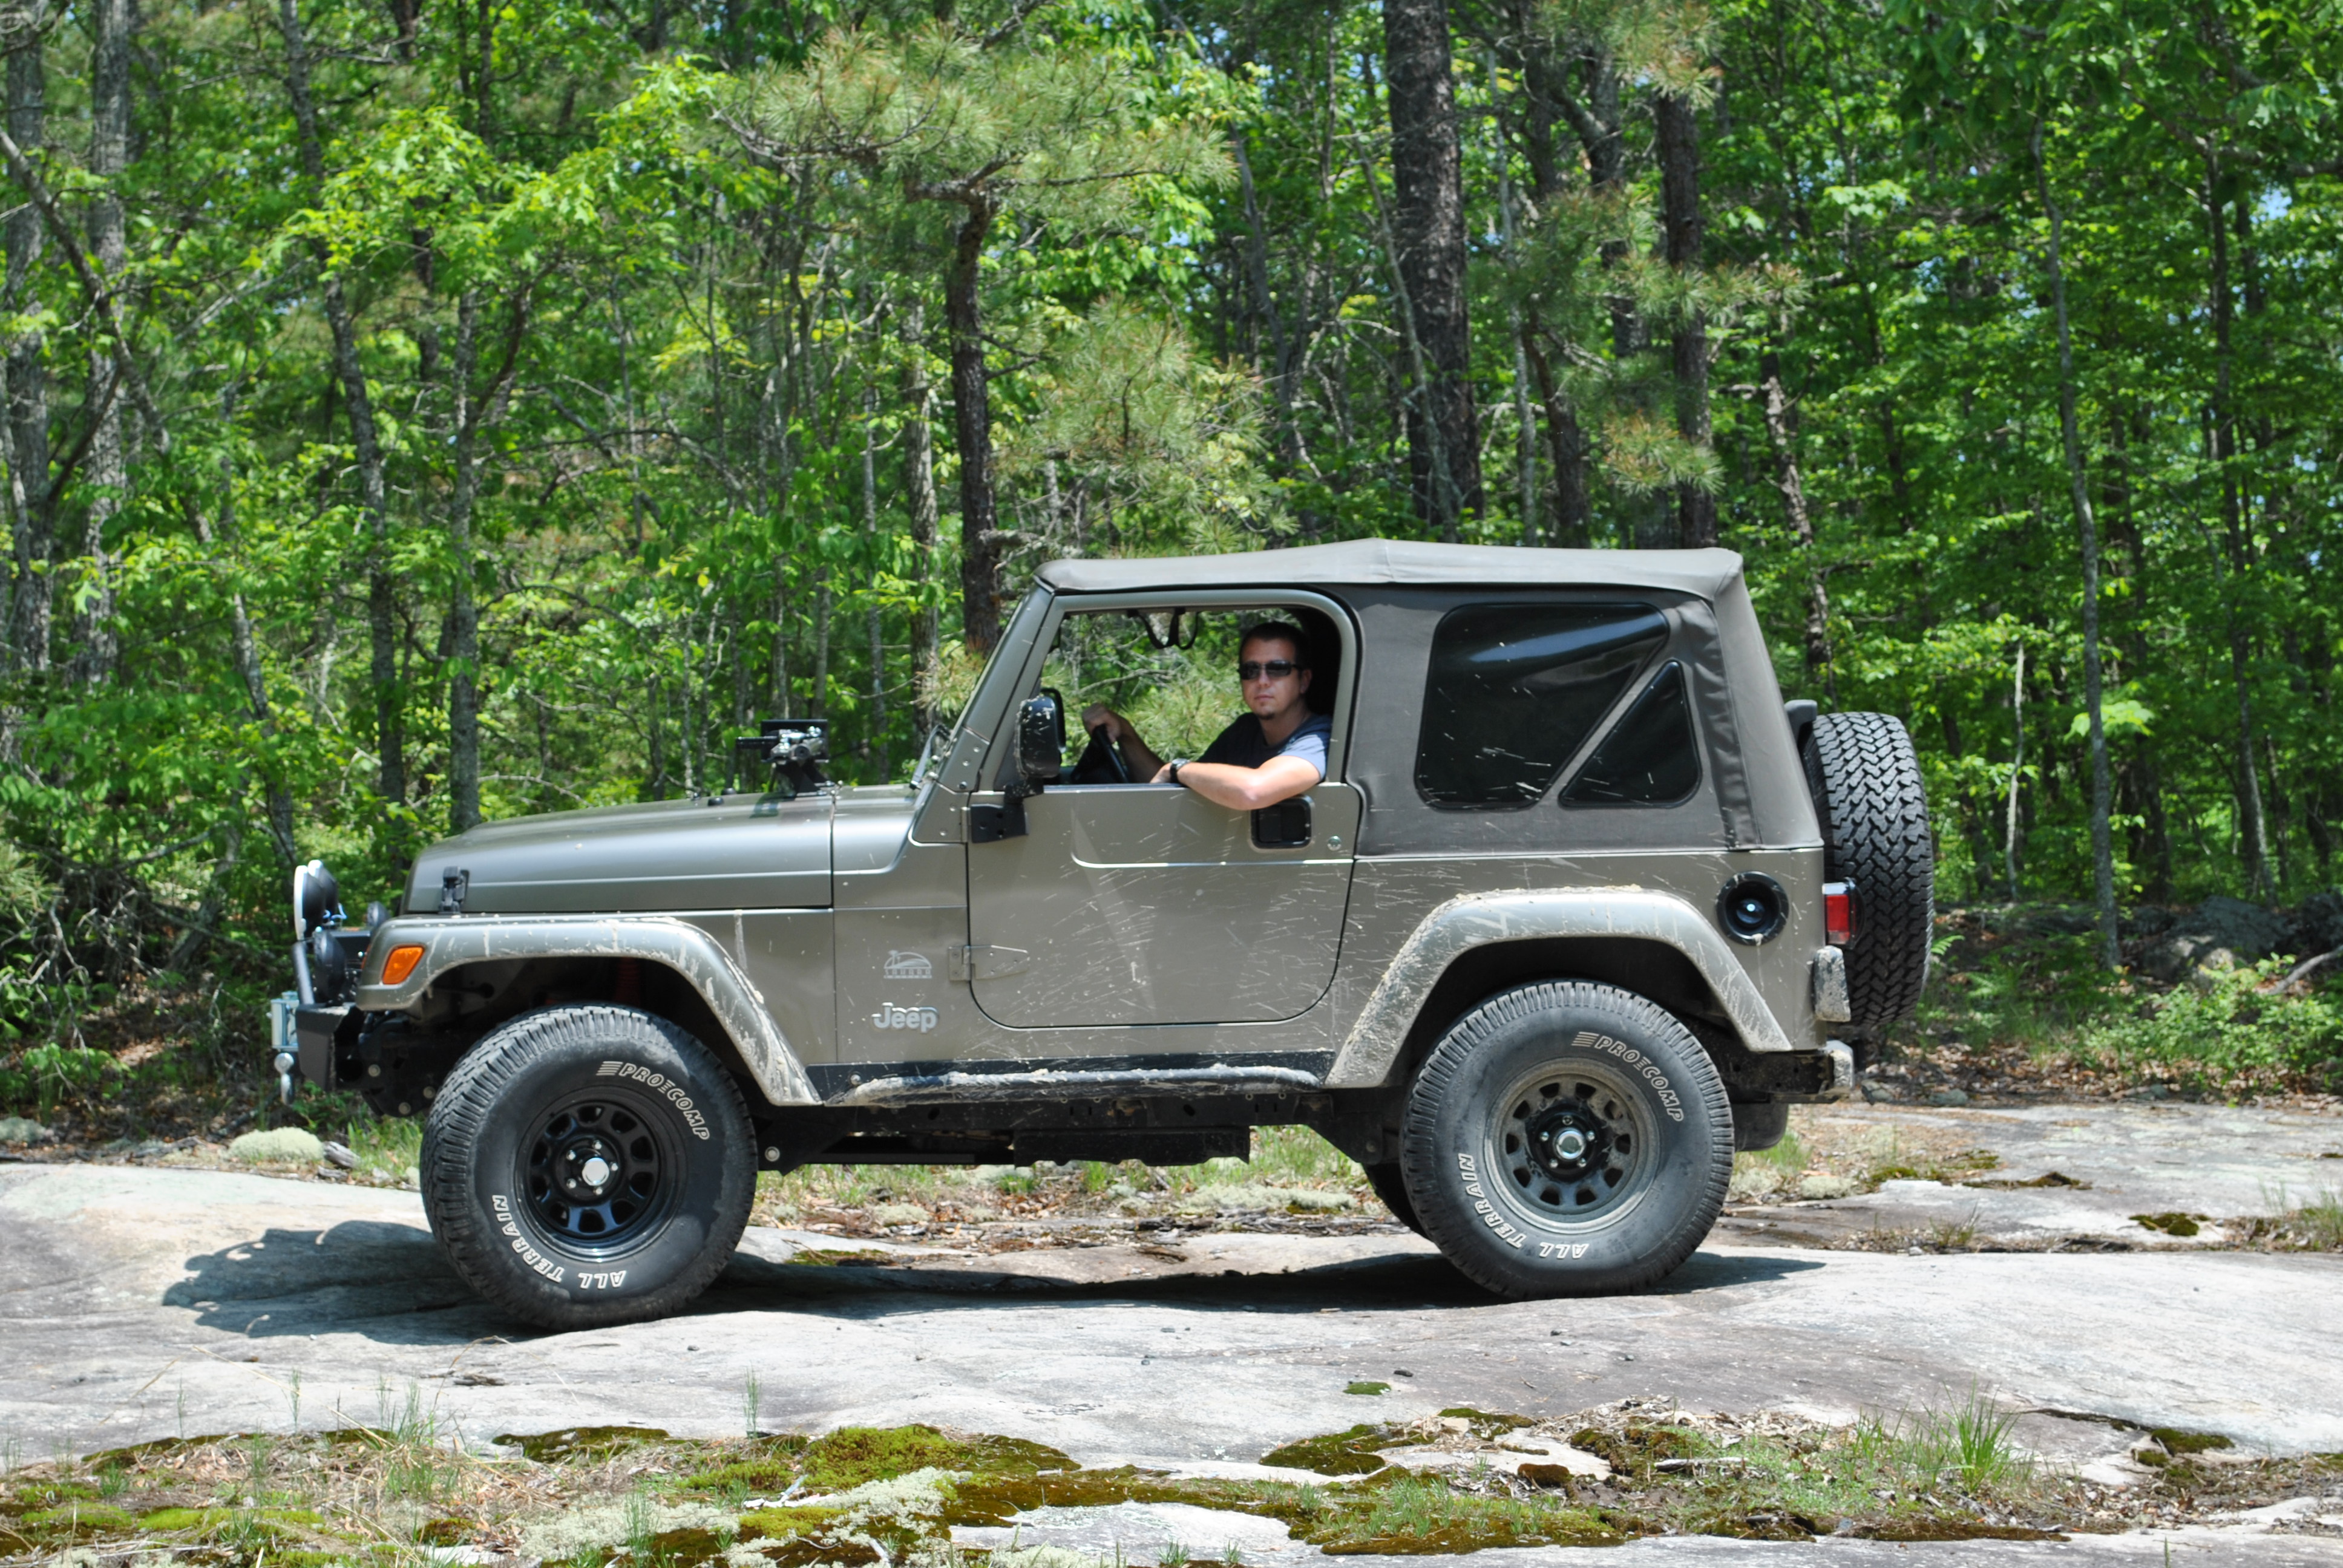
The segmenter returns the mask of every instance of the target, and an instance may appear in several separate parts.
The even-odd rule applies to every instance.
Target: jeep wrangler
[[[1933,848],[1919,768],[1896,719],[1785,702],[1733,553],[1545,550],[1367,541],[1195,558],[1056,561],[1041,568],[964,707],[902,785],[840,788],[823,780],[824,726],[779,720],[740,743],[751,786],[673,800],[488,822],[417,859],[397,910],[344,925],[334,879],[315,861],[294,879],[297,997],[277,1070],[426,1122],[418,1174],[430,1224],[456,1270],[488,1301],[538,1326],[576,1329],[675,1312],[721,1271],[744,1231],[759,1172],[816,1163],[1192,1162],[1249,1153],[1253,1127],[1303,1124],[1359,1161],[1387,1206],[1483,1288],[1512,1298],[1624,1292],[1664,1277],[1694,1251],[1722,1210],[1734,1153],[1778,1141],[1791,1104],[1845,1097],[1880,1031],[1916,1003],[1930,957]],[[1236,628],[1268,618],[1305,629],[1312,702],[1332,724],[1323,779],[1302,797],[1248,813],[1133,775],[1102,729],[1070,760],[1065,689],[1131,702],[1179,685],[1155,709],[1215,728],[1235,706]]]

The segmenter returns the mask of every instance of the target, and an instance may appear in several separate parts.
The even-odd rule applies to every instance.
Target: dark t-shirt
[[[1259,717],[1248,711],[1231,723],[1197,760],[1257,769],[1276,757],[1295,755],[1312,763],[1322,780],[1325,776],[1332,722],[1326,715],[1311,715],[1282,746],[1272,746],[1265,739]]]

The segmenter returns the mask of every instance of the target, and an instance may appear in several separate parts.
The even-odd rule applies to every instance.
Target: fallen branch
[[[2302,961],[2281,980],[2257,989],[2258,995],[2288,995],[2323,967],[2343,957],[2343,946]]]

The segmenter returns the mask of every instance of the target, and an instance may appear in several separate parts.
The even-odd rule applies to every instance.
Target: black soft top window
[[[1551,788],[1561,769],[1668,635],[1667,621],[1653,606],[1639,603],[1472,604],[1449,612],[1433,633],[1415,764],[1415,786],[1427,803],[1446,809],[1517,809],[1531,806]]]
[[[1625,805],[1674,805],[1688,798],[1699,785],[1700,766],[1683,666],[1672,660],[1657,674],[1560,797],[1563,806]]]

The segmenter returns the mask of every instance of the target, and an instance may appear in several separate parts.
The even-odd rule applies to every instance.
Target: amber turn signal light
[[[1826,940],[1831,945],[1843,947],[1850,944],[1855,930],[1855,885],[1852,881],[1827,882],[1823,887]]]
[[[426,950],[420,945],[402,945],[390,950],[384,964],[380,983],[387,985],[397,985],[407,980],[417,965]]]

